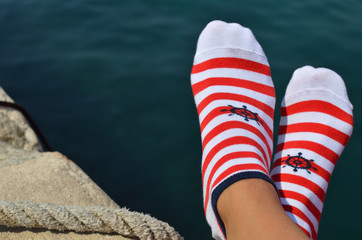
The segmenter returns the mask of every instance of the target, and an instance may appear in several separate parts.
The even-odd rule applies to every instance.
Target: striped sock
[[[191,78],[192,88],[199,117],[201,133],[203,154],[202,159],[202,173],[204,208],[207,221],[211,227],[214,239],[225,239],[225,229],[216,209],[216,203],[222,191],[232,184],[242,179],[251,178],[260,178],[273,183],[269,176],[269,170],[272,152],[273,122],[275,95],[268,62],[261,47],[255,39],[251,31],[237,24],[228,24],[221,21],[213,21],[204,29],[199,38]]]
[[[316,239],[321,214],[329,180],[336,163],[352,133],[353,125],[352,106],[348,98],[345,85],[341,77],[329,69],[306,66],[295,71],[286,91],[285,97],[282,103],[278,142],[275,157],[275,161],[272,168],[271,175],[278,188],[282,204],[287,213],[311,239]]]

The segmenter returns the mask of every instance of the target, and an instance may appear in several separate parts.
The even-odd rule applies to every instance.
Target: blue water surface
[[[286,86],[294,70],[305,65],[329,67],[339,73],[345,80],[351,101],[354,105],[355,129],[351,140],[338,163],[331,180],[321,221],[319,239],[355,239],[362,234],[359,218],[362,212],[362,177],[360,170],[362,132],[360,128],[362,83],[360,74],[362,54],[362,2],[357,0],[254,1],[180,0],[111,0],[105,1],[83,0],[64,1],[0,0],[0,85],[19,103],[26,107],[43,131],[53,148],[63,153],[75,162],[120,205],[138,211],[148,213],[171,224],[187,239],[212,239],[209,228],[203,216],[201,181],[201,143],[197,116],[189,81],[190,72],[198,35],[208,22],[215,19],[239,23],[250,28],[263,47],[270,63],[277,95],[276,126],[279,120],[279,106]]]

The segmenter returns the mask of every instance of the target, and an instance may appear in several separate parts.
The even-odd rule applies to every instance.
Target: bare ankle
[[[289,218],[282,207],[277,193],[274,187],[266,181],[261,179],[245,179],[230,185],[220,196],[217,203],[217,209],[225,227],[228,240],[239,239],[276,239],[280,240],[303,239],[308,239],[295,223]]]

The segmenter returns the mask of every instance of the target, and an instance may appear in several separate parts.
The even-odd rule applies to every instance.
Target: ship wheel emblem
[[[292,156],[291,157],[288,153],[288,158],[280,162],[285,162],[287,164],[283,166],[283,168],[287,166],[294,168],[293,171],[296,172],[300,169],[306,170],[310,175],[312,173],[308,170],[311,169],[317,170],[316,168],[312,166],[312,162],[314,162],[314,160],[312,159],[307,159],[303,157],[301,152],[299,152],[298,155]]]
[[[241,108],[235,107],[231,105],[227,105],[232,108],[228,109],[222,109],[221,112],[229,112],[231,113],[227,115],[230,116],[236,114],[244,118],[246,120],[244,121],[254,120],[260,127],[260,124],[263,124],[262,120],[259,118],[258,113],[255,113],[247,109],[247,106],[243,105],[243,108]]]

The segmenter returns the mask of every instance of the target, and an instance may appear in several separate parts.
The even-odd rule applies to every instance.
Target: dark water
[[[189,83],[189,75],[198,34],[209,21],[216,19],[240,23],[251,28],[268,56],[277,93],[276,119],[279,118],[279,106],[286,85],[294,69],[307,64],[332,68],[345,79],[351,100],[355,107],[355,128],[353,136],[334,172],[329,189],[320,227],[320,239],[358,239],[362,235],[360,216],[362,212],[361,169],[362,151],[361,109],[362,69],[362,1],[353,0],[257,1],[194,1],[188,0],[168,1],[164,0],[100,1],[82,0],[66,1],[0,0],[0,85],[19,103],[25,106],[41,128],[53,147],[76,162],[119,204],[134,210],[150,213],[160,219],[169,222],[187,239],[211,239],[208,227],[203,217],[200,169],[201,147],[197,116]]]

